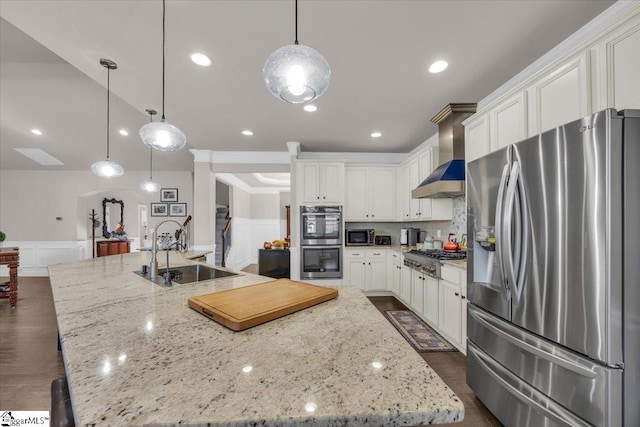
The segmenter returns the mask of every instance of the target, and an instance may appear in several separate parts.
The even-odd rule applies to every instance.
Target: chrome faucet
[[[158,245],[157,230],[164,224],[170,222],[177,224],[180,228],[175,233],[175,238],[166,244],[167,257],[165,281],[165,284],[170,284],[169,269],[169,249],[176,244],[178,249],[183,253],[187,251],[187,246],[186,242],[188,241],[186,227],[191,219],[190,215],[183,225],[178,222],[170,219],[162,221],[155,226],[151,231],[152,251],[149,272],[151,281],[152,280],[156,279],[158,275],[158,266],[157,257]]]

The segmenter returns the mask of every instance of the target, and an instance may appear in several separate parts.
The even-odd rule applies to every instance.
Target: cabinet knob
[[[323,199],[326,199],[326,196],[323,196]]]
[[[371,265],[370,261],[368,264],[369,265]]]
[[[363,261],[362,265],[366,265],[365,261],[364,263]]]
[[[455,296],[459,296],[459,292],[458,294],[456,291]]]
[[[320,196],[317,196],[318,201],[320,198]]]
[[[466,299],[466,295],[465,297],[464,295],[460,298],[465,299]]]
[[[366,216],[367,217],[369,217],[368,213]]]
[[[406,214],[406,217],[409,217],[409,214]]]
[[[375,215],[373,214],[371,215],[372,219]]]

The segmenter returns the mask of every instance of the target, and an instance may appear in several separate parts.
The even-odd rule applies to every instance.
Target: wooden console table
[[[19,248],[15,247],[9,247],[7,248],[0,248],[0,265],[5,264],[9,265],[10,275],[9,287],[10,289],[8,297],[12,308],[16,306],[17,302],[18,286],[18,276],[19,254]],[[0,295],[0,298],[7,298],[7,295]],[[6,294],[6,292],[2,292],[2,294]]]

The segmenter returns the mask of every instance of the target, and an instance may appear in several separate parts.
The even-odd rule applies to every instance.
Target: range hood
[[[476,103],[457,103],[449,104],[430,120],[439,125],[439,165],[416,189],[412,190],[412,198],[452,198],[463,196],[465,192],[465,149],[463,121],[476,112]]]

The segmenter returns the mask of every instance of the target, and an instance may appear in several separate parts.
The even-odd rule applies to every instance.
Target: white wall
[[[160,202],[160,195],[139,190],[139,183],[148,178],[147,172],[141,171],[126,172],[122,177],[109,179],[97,177],[89,171],[29,171],[5,170],[0,172],[0,229],[8,235],[4,245],[16,245],[24,248],[24,256],[21,251],[21,274],[47,271],[45,266],[54,262],[68,262],[91,257],[91,246],[87,241],[91,236],[89,214],[93,208],[102,222],[102,201],[104,197],[123,200],[125,228],[130,238],[138,240],[138,203],[148,205],[152,202]],[[157,172],[153,177],[165,187],[178,188],[178,201],[187,203],[187,214],[192,213],[193,195],[193,183],[192,172]],[[148,217],[149,230],[159,222],[169,217]],[[179,222],[183,222],[185,217],[171,217]],[[95,231],[101,237],[101,227]],[[0,275],[4,275],[4,270],[0,269]],[[171,227],[167,225],[167,231],[171,231]]]

